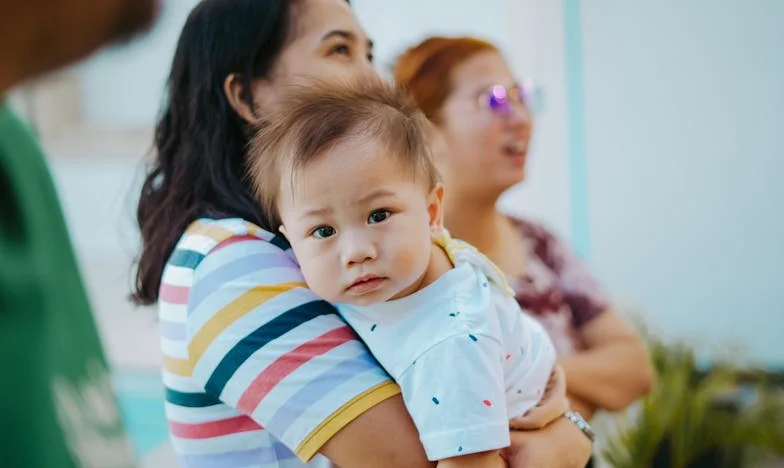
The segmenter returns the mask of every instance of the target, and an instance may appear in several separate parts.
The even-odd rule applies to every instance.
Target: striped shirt
[[[239,218],[218,220],[200,219],[191,224],[179,241],[164,270],[159,297],[159,315],[167,416],[174,448],[183,467],[279,467],[328,466],[328,461],[316,453],[333,435],[360,414],[400,391],[347,325],[339,318],[332,306],[316,297],[306,286],[297,263],[285,240]]]

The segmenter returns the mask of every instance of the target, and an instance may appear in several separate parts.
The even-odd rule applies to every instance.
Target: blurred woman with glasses
[[[395,81],[409,90],[414,100],[437,128],[433,149],[446,187],[444,221],[453,236],[473,244],[499,266],[510,279],[521,307],[536,317],[548,330],[559,354],[559,362],[566,374],[569,397],[573,408],[588,420],[597,409],[620,410],[647,393],[652,384],[653,374],[643,343],[614,311],[608,297],[596,280],[564,242],[540,224],[503,214],[496,208],[499,197],[509,188],[525,180],[537,93],[531,81],[518,81],[501,53],[493,44],[471,37],[431,37],[405,51],[398,59],[394,69]]]

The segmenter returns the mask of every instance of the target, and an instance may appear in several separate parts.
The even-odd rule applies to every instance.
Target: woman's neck
[[[445,204],[445,224],[453,237],[463,240],[473,245],[491,260],[505,273],[511,277],[520,277],[524,274],[526,266],[526,252],[520,233],[511,220],[496,209],[495,202],[482,204],[478,203],[474,199],[473,203],[469,200],[448,200]]]
[[[473,245],[483,252],[494,252],[501,241],[503,230],[507,221],[504,216],[496,209],[496,199],[479,200],[475,197],[462,197],[458,198],[448,198],[445,202],[444,224],[452,236],[465,241]]]

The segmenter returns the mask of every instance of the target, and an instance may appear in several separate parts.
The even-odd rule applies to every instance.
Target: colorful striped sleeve
[[[284,243],[263,231],[217,238],[212,225],[204,234],[219,242],[198,260],[187,301],[186,315],[187,358],[179,365],[211,395],[250,418],[306,461],[312,458],[330,438],[353,419],[378,403],[398,393],[399,389],[330,305],[317,297],[306,287],[299,268],[289,249],[283,250]],[[179,248],[179,263],[189,264],[197,260],[199,248],[190,251]],[[176,296],[180,293],[174,288],[167,295]],[[199,236],[190,235],[195,243]]]

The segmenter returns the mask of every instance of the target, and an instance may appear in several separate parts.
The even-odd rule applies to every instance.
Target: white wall
[[[784,368],[784,347],[779,343],[784,326],[784,229],[781,204],[784,200],[784,116],[784,2],[777,0],[753,0],[626,2],[609,0],[583,2],[585,94],[592,265],[614,292],[644,308],[653,322],[668,333],[712,341],[735,340],[748,346],[751,358]]]
[[[376,0],[352,0],[352,5],[362,25],[375,42],[377,63],[382,72],[388,71],[396,56],[407,48],[431,35],[439,34],[444,35],[476,35],[500,44],[506,44],[507,40],[504,12],[505,0],[485,0],[481,2],[474,0],[432,0],[428,1],[414,0],[399,0],[392,2],[383,2]]]
[[[564,55],[564,30],[562,2],[549,0],[507,0],[504,16],[508,39],[504,52],[515,72],[520,76],[532,77],[543,90],[544,106],[542,112],[535,117],[533,138],[525,182],[512,190],[502,200],[502,207],[511,212],[525,215],[545,224],[567,241],[572,239],[569,169],[566,117],[566,73]]]

